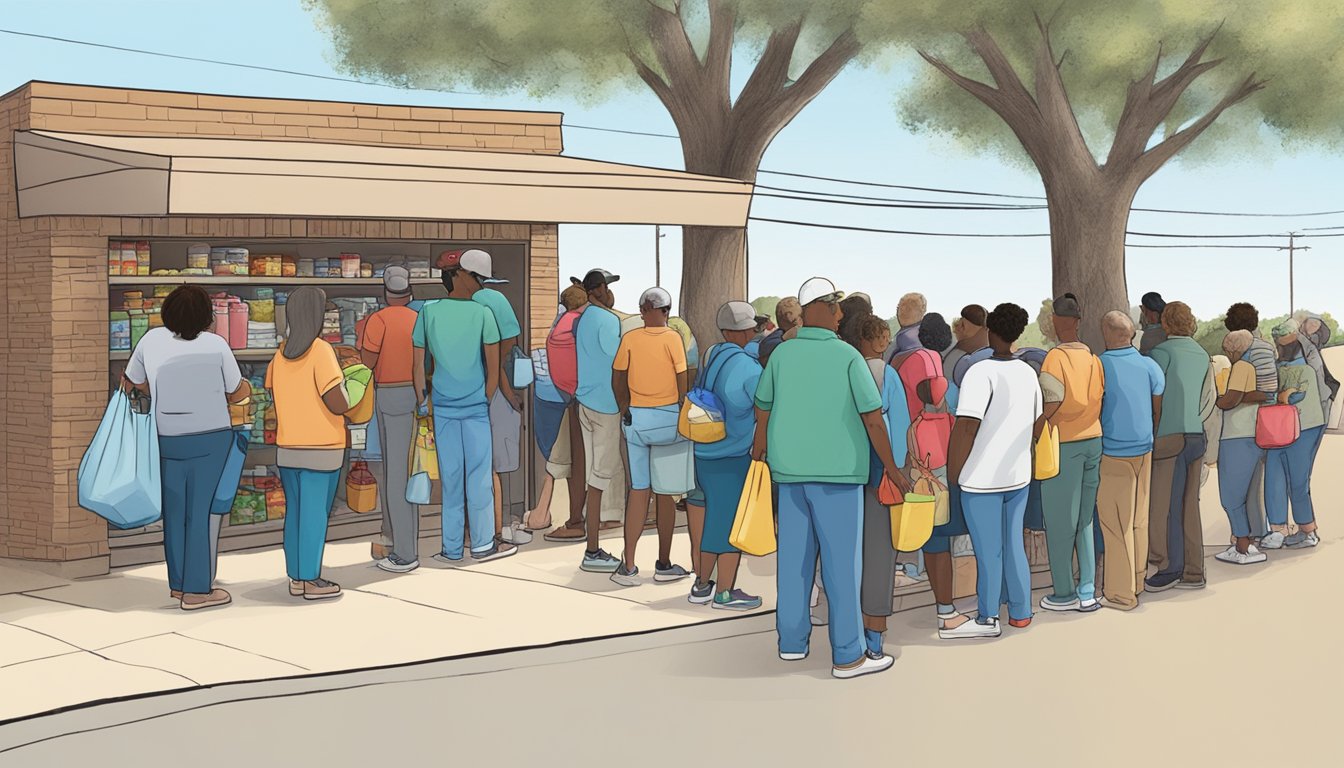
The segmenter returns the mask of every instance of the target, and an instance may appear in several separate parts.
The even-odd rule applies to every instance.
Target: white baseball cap
[[[639,308],[651,307],[656,309],[665,308],[670,308],[672,304],[671,294],[661,287],[654,287],[646,290],[641,294],[638,304]]]
[[[804,307],[816,301],[821,300],[836,302],[844,298],[844,292],[837,290],[833,282],[829,279],[818,277],[813,277],[805,282],[799,290],[798,295],[799,304]]]
[[[716,319],[717,327],[721,330],[730,330],[737,331],[754,330],[757,326],[757,320],[754,308],[750,304],[740,301],[730,301],[719,308]]]
[[[493,276],[493,264],[491,255],[487,252],[479,249],[470,249],[459,253],[450,251],[444,253],[441,257],[439,265],[441,269],[454,269],[459,268],[480,276],[482,284],[508,284],[508,280]]]

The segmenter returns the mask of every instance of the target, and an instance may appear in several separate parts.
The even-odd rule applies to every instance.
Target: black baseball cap
[[[602,285],[608,285],[620,280],[620,276],[603,269],[598,268],[588,271],[582,280],[576,277],[571,277],[571,282],[576,285],[580,285],[587,291],[591,291]]]
[[[1160,294],[1156,292],[1148,292],[1143,295],[1141,299],[1141,306],[1152,312],[1161,313],[1165,310],[1166,303]]]
[[[1079,319],[1083,316],[1080,304],[1076,296],[1072,293],[1065,293],[1060,297],[1055,299],[1052,304],[1052,312],[1055,316]]]

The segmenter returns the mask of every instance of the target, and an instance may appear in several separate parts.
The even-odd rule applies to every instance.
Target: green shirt
[[[499,291],[489,288],[482,288],[473,295],[472,300],[490,309],[497,324],[500,340],[504,341],[518,337],[521,331],[516,314],[507,298]]]
[[[1211,383],[1211,358],[1198,343],[1188,336],[1174,336],[1154,348],[1150,355],[1162,370],[1166,380],[1160,419],[1156,437],[1180,434],[1203,434],[1203,425],[1205,390]]]
[[[869,441],[860,414],[881,410],[881,399],[869,367],[855,348],[840,340],[834,332],[818,328],[802,327],[794,340],[779,346],[771,355],[755,393],[755,406],[770,412],[767,433],[767,458],[775,483],[827,483],[863,485],[869,479]]]
[[[434,361],[434,371],[431,385],[434,406],[441,407],[479,406],[488,403],[485,396],[486,374],[483,346],[500,342],[500,335],[493,313],[482,304],[463,299],[450,298],[427,302],[418,314],[413,331],[413,347],[428,350]]]
[[[1293,389],[1306,393],[1304,397],[1297,405],[1299,413],[1301,431],[1326,425],[1327,421],[1319,394],[1318,381],[1314,370],[1299,358],[1297,362],[1281,363],[1278,367],[1280,390]]]

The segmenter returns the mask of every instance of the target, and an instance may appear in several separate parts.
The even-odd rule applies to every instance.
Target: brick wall
[[[134,90],[31,82],[31,129],[105,134],[255,138],[556,154],[562,150],[560,113],[457,109],[237,97],[187,93]]]
[[[533,347],[545,342],[559,290],[557,226],[549,224],[444,222],[384,220],[165,217],[156,218],[41,217],[18,220],[14,189],[12,131],[27,128],[150,135],[258,135],[269,138],[449,146],[446,137],[470,138],[474,150],[560,152],[559,115],[417,108],[205,96],[32,83],[0,98],[0,260],[5,272],[0,291],[4,324],[4,428],[0,444],[0,557],[86,563],[77,573],[106,570],[108,543],[106,522],[77,506],[77,468],[106,405],[108,378],[108,296],[106,248],[108,238],[214,237],[224,239],[296,238],[524,242],[529,243],[529,337]],[[239,133],[239,126],[262,127],[263,133]]]

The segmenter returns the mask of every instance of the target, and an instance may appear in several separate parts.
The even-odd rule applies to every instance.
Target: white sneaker
[[[983,624],[976,620],[969,620],[952,629],[939,630],[939,638],[948,639],[994,638],[1001,636],[1001,628],[998,618],[991,618],[989,623]]]
[[[1286,536],[1282,533],[1277,531],[1271,531],[1262,538],[1260,543],[1259,548],[1263,550],[1271,550],[1283,548]]]
[[[853,666],[845,667],[832,667],[832,677],[839,679],[850,679],[866,675],[878,673],[888,669],[894,664],[894,659],[891,655],[881,654],[876,655],[865,653],[861,660]]]
[[[1237,565],[1247,565],[1266,562],[1267,556],[1254,545],[1250,545],[1246,553],[1239,553],[1234,545],[1214,557],[1219,561]]]
[[[507,526],[502,528],[501,533],[501,537],[503,541],[519,546],[531,543],[533,539],[533,534],[527,531],[521,523],[514,522]]]
[[[784,652],[779,652],[779,658],[784,661],[798,661],[805,660],[808,656],[807,652],[798,653]]]

